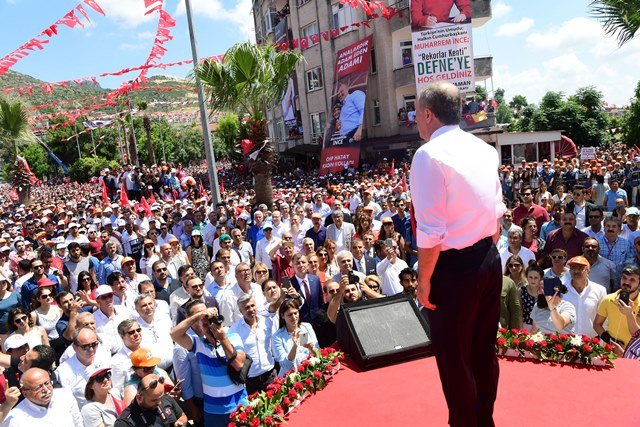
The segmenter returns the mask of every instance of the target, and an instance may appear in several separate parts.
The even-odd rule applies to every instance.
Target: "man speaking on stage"
[[[449,425],[454,426],[494,426],[492,415],[497,391],[499,368],[495,350],[495,344],[500,312],[501,278],[501,262],[495,243],[500,232],[498,222],[505,210],[497,172],[499,164],[497,151],[485,142],[459,128],[461,104],[458,89],[450,83],[439,81],[428,85],[419,95],[417,110],[417,122],[420,135],[426,142],[414,155],[411,168],[412,199],[415,211],[419,274],[418,299],[426,309],[431,327],[431,338],[443,389],[449,410]]]

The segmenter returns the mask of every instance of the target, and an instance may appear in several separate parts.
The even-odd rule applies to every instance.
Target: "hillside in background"
[[[131,93],[132,107],[136,108],[136,104],[143,101],[147,103],[149,111],[172,111],[185,109],[178,103],[197,99],[197,94],[191,89],[192,85],[187,79],[160,75],[148,78],[146,89]],[[94,85],[90,82],[85,82],[81,87],[72,82],[65,88],[57,86],[51,94],[45,94],[38,86],[33,89],[32,95],[19,97],[26,104],[32,106],[56,102],[65,104],[61,108],[67,110],[77,108],[81,105],[88,105],[101,102],[90,100],[95,96],[102,97],[113,89],[106,89]],[[4,94],[3,89],[31,86],[36,86],[47,83],[30,76],[16,72],[10,71],[5,75],[0,76],[0,94]],[[170,91],[160,91],[155,89],[157,87],[174,88]],[[17,92],[13,91],[11,96],[17,97]],[[151,103],[160,103],[155,106]]]

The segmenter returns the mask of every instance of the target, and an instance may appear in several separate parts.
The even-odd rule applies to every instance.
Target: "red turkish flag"
[[[144,196],[141,198],[140,206],[145,210],[145,214],[148,218],[149,217],[152,215],[150,207],[147,201]]]
[[[299,39],[294,39],[292,42],[292,44],[293,48],[297,49],[299,45]]]
[[[319,35],[317,34],[312,34],[314,35],[310,36],[312,45],[313,44],[315,44],[319,43]]]
[[[241,146],[243,155],[248,155],[253,147],[254,146],[251,140],[247,139],[243,139],[242,141],[241,139]]]
[[[109,206],[110,202],[108,197],[106,185],[104,182],[104,180],[101,181],[102,191],[102,196],[103,206]]]
[[[84,0],[84,3],[96,11],[104,16],[106,14],[98,4],[96,0]]]
[[[126,186],[125,188],[124,183],[121,187],[120,197],[119,202],[122,207],[128,207],[129,205],[129,201],[128,196],[126,190]]]
[[[325,41],[329,41],[329,32],[326,31],[322,33],[322,36]]]
[[[307,37],[302,37],[300,40],[300,46],[301,50],[304,50],[308,48],[309,46],[309,38]]]

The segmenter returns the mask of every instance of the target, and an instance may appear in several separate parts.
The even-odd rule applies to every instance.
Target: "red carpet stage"
[[[635,408],[640,388],[640,361],[617,359],[615,368],[611,369],[565,365],[555,365],[522,360],[500,359],[501,370],[499,388],[494,417],[497,426],[537,427],[542,426],[640,426],[640,414]],[[309,427],[333,425],[354,427],[365,426],[447,426],[447,408],[441,389],[435,359],[430,357],[364,372],[355,371],[348,360],[323,391],[311,396],[289,415],[289,426]]]

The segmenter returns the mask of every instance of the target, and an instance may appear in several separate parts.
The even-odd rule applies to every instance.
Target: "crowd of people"
[[[342,304],[404,293],[417,301],[417,244],[411,224],[408,163],[383,161],[326,177],[294,167],[274,177],[274,206],[258,203],[249,178],[225,165],[218,171],[226,189],[221,203],[211,204],[200,186],[207,187],[205,165],[159,165],[106,170],[89,184],[62,183],[33,187],[33,203],[26,207],[10,199],[6,190],[0,197],[0,366],[0,417],[5,425],[34,427],[52,421],[75,426],[101,426],[202,425],[225,425],[235,407],[307,358],[315,349],[335,343],[335,323]],[[640,159],[618,148],[598,153],[599,162],[554,159],[503,166],[498,170],[509,210],[504,215],[498,244],[504,268],[500,323],[504,327],[599,336],[621,355],[635,357],[632,343],[639,335],[640,238],[637,190],[640,179]]]

